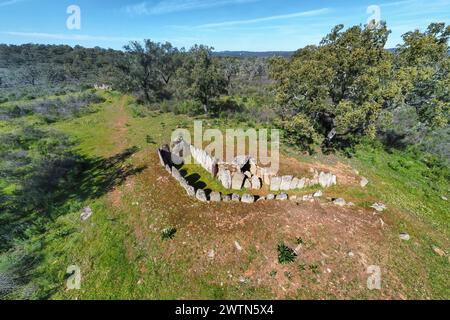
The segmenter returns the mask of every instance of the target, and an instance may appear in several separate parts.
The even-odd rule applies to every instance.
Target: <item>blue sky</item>
[[[381,19],[386,21],[393,32],[387,47],[393,47],[400,42],[402,34],[413,29],[423,29],[431,22],[443,22],[450,23],[450,0],[378,0],[367,1],[363,0],[176,0],[24,0],[0,0],[0,43],[16,44],[27,43],[39,43],[79,45],[90,47],[98,46],[119,49],[130,40],[137,40],[148,38],[158,41],[169,41],[178,46],[189,47],[196,43],[213,46],[217,50],[247,50],[251,51],[294,50],[309,44],[317,44],[321,39],[334,25],[342,23],[347,26],[366,23],[373,13],[368,11],[368,6],[375,5],[380,8]],[[81,10],[81,30],[70,30],[66,27],[67,9],[70,5],[78,5]]]

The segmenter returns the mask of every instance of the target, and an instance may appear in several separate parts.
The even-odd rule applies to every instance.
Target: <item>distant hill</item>
[[[256,58],[266,58],[275,56],[290,57],[295,52],[291,51],[269,51],[263,52],[241,51],[220,51],[222,52],[217,52],[213,53],[217,56],[224,57],[242,57],[247,58],[251,57]]]

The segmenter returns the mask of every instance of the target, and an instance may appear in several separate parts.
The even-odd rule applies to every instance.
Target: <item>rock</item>
[[[213,202],[221,202],[221,194],[218,192],[212,192],[210,195],[210,201]]]
[[[223,195],[222,200],[224,202],[230,202],[231,200],[231,196],[229,195]]]
[[[241,169],[247,164],[248,164],[250,158],[249,156],[239,155],[241,156],[237,156],[232,162],[232,165],[236,166],[240,169]]]
[[[290,184],[290,188],[288,189],[293,190],[294,190],[298,188],[298,185],[300,181],[300,179],[299,179],[295,177],[294,177],[291,182]]]
[[[174,178],[178,181],[179,181],[183,178],[180,173],[176,168],[174,165],[172,168],[172,174],[173,178]]]
[[[251,185],[252,189],[256,190],[260,190],[262,187],[261,183],[261,179],[259,177],[255,176],[254,175],[251,179]]]
[[[313,196],[314,197],[322,197],[323,196],[323,192],[320,190],[316,192]]]
[[[213,249],[209,251],[208,253],[208,257],[211,261],[212,260],[215,258],[215,252]]]
[[[310,201],[314,200],[314,199],[313,195],[305,195],[302,197],[302,201]]]
[[[262,196],[258,198],[256,202],[259,202],[267,200],[266,199],[266,197]]]
[[[166,164],[165,168],[168,173],[171,174],[172,174],[172,172],[171,168],[169,164]]]
[[[165,166],[165,162],[160,149],[157,150],[160,162],[160,163],[164,168]]]
[[[219,175],[219,178],[224,188],[229,189],[231,189],[232,185],[232,179],[231,172],[228,170],[222,170]]]
[[[205,191],[201,189],[198,189],[196,193],[196,196],[197,200],[198,200],[202,202],[206,202],[208,201],[207,198]]]
[[[333,185],[334,177],[332,173],[327,173],[321,172],[318,178],[318,184],[320,184],[323,188],[327,188],[332,186]]]
[[[232,189],[235,190],[241,190],[243,186],[245,178],[245,175],[239,172],[235,172],[232,176]]]
[[[448,198],[444,196],[441,196],[441,199],[444,201],[448,201]]]
[[[250,161],[250,171],[252,175],[257,175],[258,169],[257,165],[256,164],[256,160],[255,162],[252,158]]]
[[[244,194],[241,199],[241,202],[250,204],[255,202],[254,196],[253,195],[245,194]]]
[[[433,251],[437,254],[442,257],[446,256],[446,252],[439,248],[440,247],[433,246]]]
[[[185,142],[182,138],[175,140],[171,145],[171,157],[172,163],[177,164],[175,165],[180,165],[184,162],[184,158],[190,156],[190,145]]]
[[[268,200],[274,200],[275,199],[275,195],[273,194],[268,194],[266,198]]]
[[[244,181],[244,188],[248,190],[252,188],[252,186],[251,182],[247,177]]]
[[[252,176],[252,175],[249,171],[245,171],[247,172],[244,172],[244,174],[249,180]]]
[[[196,195],[196,192],[194,187],[193,186],[189,186],[189,185],[185,187],[186,193],[187,191],[188,196],[193,197],[197,196]]]
[[[319,185],[319,177],[318,177],[311,179],[309,182],[308,186],[312,187],[318,185]]]
[[[306,178],[303,178],[299,180],[297,187],[297,189],[301,189],[305,188],[306,184]]]
[[[363,177],[361,177],[360,185],[363,189],[364,188],[368,185],[369,182],[367,178]]]
[[[351,250],[349,253],[348,251],[348,256],[352,258],[353,256],[354,258],[354,254]]]
[[[281,180],[280,189],[282,191],[289,191],[290,189],[290,185],[293,179],[293,176],[283,176]]]
[[[270,187],[270,191],[278,191],[280,190],[281,182],[282,181],[281,177],[272,177],[271,180]]]
[[[232,194],[231,199],[233,202],[240,202],[240,196],[237,194]]]
[[[401,233],[399,236],[400,239],[404,241],[409,241],[410,239],[410,235],[406,233]]]
[[[92,215],[93,213],[92,209],[89,207],[87,207],[83,209],[83,211],[80,216],[81,220],[84,221],[88,220]]]
[[[370,207],[372,208],[379,212],[384,212],[382,211],[386,210],[386,206],[384,204],[380,203],[375,203]]]
[[[235,240],[234,244],[236,248],[238,251],[242,251],[243,250],[239,243],[236,241]]]
[[[280,193],[282,194],[279,194],[276,196],[276,200],[284,201],[288,200],[288,195],[285,193]]]
[[[341,206],[341,207],[346,205],[346,201],[342,198],[337,198],[339,199],[336,199],[332,202],[336,205]]]

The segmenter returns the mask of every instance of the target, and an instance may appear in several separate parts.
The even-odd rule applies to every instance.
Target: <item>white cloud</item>
[[[332,11],[328,8],[322,8],[322,9],[307,11],[293,13],[289,14],[281,15],[277,15],[266,17],[254,19],[242,20],[229,21],[216,23],[205,24],[197,26],[197,28],[209,28],[224,27],[228,27],[242,25],[253,24],[257,23],[264,22],[279,20],[284,20],[302,17],[307,17],[320,15],[325,14]]]
[[[10,1],[6,1],[0,2],[0,7],[3,7],[13,5],[17,3],[19,3],[24,1],[26,0],[8,0]]]
[[[171,13],[176,12],[210,8],[222,6],[233,5],[261,1],[259,0],[162,0],[156,3],[150,3],[149,1],[145,1],[137,4],[126,6],[125,9],[126,12],[131,15],[155,15]]]
[[[1,34],[13,36],[25,37],[41,39],[65,40],[68,41],[112,41],[123,42],[139,40],[140,39],[135,38],[107,36],[100,36],[77,34],[62,34],[50,33],[28,32],[14,32],[1,32]]]

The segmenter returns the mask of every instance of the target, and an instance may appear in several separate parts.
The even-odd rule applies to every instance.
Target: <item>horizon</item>
[[[365,25],[372,19],[386,21],[388,27],[392,32],[385,48],[395,48],[401,41],[401,37],[404,33],[418,29],[423,31],[431,22],[449,22],[450,12],[450,0],[431,0],[426,3],[416,0],[388,1],[384,0],[378,3],[372,1],[334,0],[321,0],[314,3],[286,0],[281,2],[269,0],[161,0],[157,1],[121,0],[114,0],[107,4],[96,1],[61,1],[56,4],[49,0],[0,0],[0,43],[16,45],[31,43],[38,44],[61,44],[73,46],[78,45],[89,48],[96,47],[119,49],[131,41],[149,39],[159,42],[167,41],[178,47],[188,48],[195,44],[204,44],[215,48],[215,52],[232,51],[263,52],[274,51],[291,52],[303,47],[316,44],[336,25],[343,24],[346,28],[356,25]],[[73,9],[73,5],[80,9],[80,25],[70,29],[67,23],[76,13]]]

